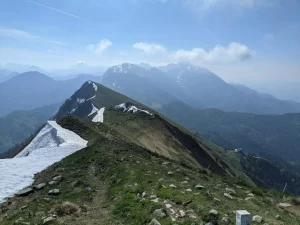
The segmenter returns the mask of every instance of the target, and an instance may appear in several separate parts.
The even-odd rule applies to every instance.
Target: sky
[[[141,62],[147,62],[153,65],[162,65],[173,62],[186,61],[198,66],[209,68],[226,81],[230,82],[247,84],[262,90],[268,89],[279,92],[282,84],[293,85],[300,82],[300,0],[105,0],[2,0],[0,10],[0,65],[12,62],[39,66],[47,70],[66,68],[77,63],[109,66],[125,62],[136,63]]]

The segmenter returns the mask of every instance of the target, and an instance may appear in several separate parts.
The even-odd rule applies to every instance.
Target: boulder
[[[224,216],[222,219],[222,222],[226,224],[230,223],[230,218],[228,216]]]
[[[217,216],[219,214],[217,210],[213,209],[212,208],[209,212],[210,216],[211,215]]]
[[[52,223],[55,219],[51,216],[52,217],[48,217],[43,220],[43,224],[48,224]]]
[[[263,218],[261,216],[257,215],[256,215],[254,216],[253,216],[252,220],[253,222],[262,223],[263,222]]]
[[[157,216],[161,218],[165,218],[167,216],[163,209],[157,209],[155,210],[154,210],[152,214],[155,216]]]
[[[39,190],[43,189],[46,185],[46,183],[41,183],[35,186],[34,187],[35,190]]]
[[[284,208],[293,206],[291,204],[287,203],[279,203],[278,206]]]
[[[34,192],[35,191],[31,188],[26,188],[20,191],[15,195],[20,196],[22,196],[20,197],[26,196]]]
[[[150,223],[148,224],[151,225],[161,225],[156,219],[152,219]]]
[[[58,189],[53,189],[49,191],[48,194],[51,195],[59,195],[60,194],[60,190]]]
[[[56,181],[61,181],[62,180],[62,176],[56,176],[51,180]]]
[[[48,184],[52,186],[58,184],[58,181],[50,181]]]
[[[195,189],[204,189],[205,187],[199,184],[195,186]]]

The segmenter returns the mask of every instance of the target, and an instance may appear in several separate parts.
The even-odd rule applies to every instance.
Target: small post
[[[236,225],[251,225],[251,219],[252,219],[251,215],[248,211],[244,210],[239,210],[237,211],[236,212]]]

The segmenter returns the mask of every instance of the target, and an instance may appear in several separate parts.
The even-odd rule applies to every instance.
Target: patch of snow
[[[116,109],[120,109],[124,112],[133,112],[131,113],[141,112],[151,115],[152,115],[152,114],[145,110],[142,110],[133,105],[132,105],[128,103],[123,103],[115,106]]]
[[[84,103],[86,100],[83,98],[77,98],[76,102],[80,104]]]
[[[86,101],[88,101],[96,97],[96,95],[92,96],[92,97],[87,99]]]
[[[74,113],[77,109],[77,107],[76,107],[70,111],[70,114]]]
[[[93,106],[92,110],[88,116],[90,116],[99,111],[98,110],[92,103],[92,108]]]
[[[98,88],[96,84],[94,83],[92,83],[94,89],[96,92]]]
[[[9,159],[0,159],[1,182],[0,183],[0,203],[5,201],[6,198],[11,197],[15,194],[33,183],[33,179],[35,174],[40,172],[55,163],[60,161],[69,155],[87,146],[87,141],[82,138],[73,132],[63,128],[54,121],[48,121],[45,126],[24,150],[19,153],[15,158]]]
[[[93,82],[89,81],[88,80],[88,84],[91,84]]]
[[[99,111],[98,109],[96,116],[91,120],[94,122],[102,122],[103,123],[104,116],[103,116],[105,108],[106,107],[102,107]]]

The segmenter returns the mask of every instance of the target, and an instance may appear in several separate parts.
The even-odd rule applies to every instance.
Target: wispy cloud
[[[251,50],[245,45],[240,43],[234,42],[231,43],[227,46],[216,45],[215,47],[208,51],[202,48],[194,48],[190,50],[183,49],[179,49],[174,51],[168,51],[164,46],[157,44],[151,44],[144,42],[139,42],[135,44],[134,43],[133,48],[138,50],[149,56],[149,57],[155,55],[164,59],[172,61],[187,61],[196,64],[200,65],[219,64],[238,61],[243,61],[248,59],[252,57],[255,52]]]
[[[93,52],[100,54],[101,54],[108,48],[112,45],[112,42],[111,41],[106,39],[102,39],[98,44],[91,44],[87,46],[87,50]]]
[[[46,8],[50,10],[52,10],[59,13],[66,15],[70,17],[74,17],[73,18],[85,21],[87,21],[91,22],[90,20],[79,16],[65,11],[52,7],[42,4],[41,3],[30,0],[25,0],[28,2],[36,5],[39,6]]]
[[[164,46],[157,44],[142,42],[138,42],[133,45],[133,49],[134,48],[143,52],[147,54],[153,54],[162,53],[166,52],[166,48]]]
[[[29,33],[29,32],[17,29],[5,27],[0,26],[0,36],[5,37],[24,40],[38,40],[46,42],[53,44],[60,45],[65,45],[63,42],[59,41],[51,40],[47,38],[39,36]]]

